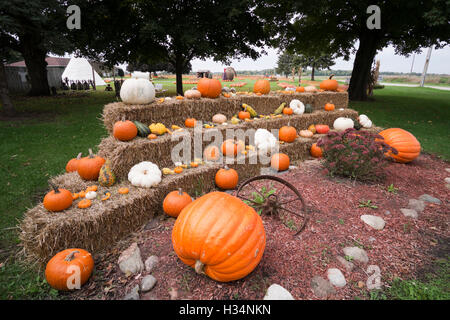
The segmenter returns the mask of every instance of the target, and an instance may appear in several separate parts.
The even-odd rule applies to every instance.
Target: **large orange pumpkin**
[[[335,75],[333,73],[327,80],[323,80],[320,84],[320,89],[327,91],[336,91],[338,88],[338,81],[331,78]]]
[[[295,128],[291,126],[284,126],[280,128],[279,133],[279,140],[286,142],[293,142],[297,137],[297,132]]]
[[[398,151],[397,155],[393,154],[390,150],[386,155],[393,158],[398,162],[403,163],[407,163],[412,161],[417,158],[420,154],[421,146],[419,142],[414,135],[407,131],[403,129],[399,128],[392,128],[381,131],[379,134],[384,138],[384,142]]]
[[[225,167],[218,170],[215,176],[215,182],[217,186],[221,189],[226,190],[234,189],[237,186],[239,177],[237,171],[233,169],[226,166]]]
[[[118,121],[114,124],[113,129],[113,136],[117,139],[121,141],[127,141],[131,140],[135,137],[137,136],[138,131],[136,125],[131,121],[123,119],[122,121]]]
[[[46,279],[50,286],[57,290],[65,291],[73,289],[77,289],[77,285],[82,286],[89,278],[93,270],[94,265],[94,261],[90,253],[82,249],[75,248],[64,250],[56,254],[46,265],[45,274]]]
[[[52,191],[48,192],[45,196],[43,200],[43,204],[46,209],[53,212],[57,212],[62,211],[66,209],[72,205],[73,200],[73,196],[71,192],[65,189],[57,188],[54,184],[50,183],[50,185],[53,189]]]
[[[167,194],[167,195],[163,201],[163,209],[165,213],[173,217],[177,217],[184,207],[188,205],[188,204],[192,202],[192,198],[185,191],[184,193],[180,187],[179,189],[171,192]]]
[[[201,92],[202,97],[211,98],[216,98],[220,96],[222,90],[222,86],[220,80],[216,79],[203,78],[198,81],[197,88],[197,90]]]
[[[197,199],[184,208],[175,222],[172,233],[172,240],[174,251],[183,263],[194,268],[197,273],[203,273],[216,281],[227,282],[240,279],[251,273],[261,260],[265,247],[266,239],[264,227],[261,218],[254,209],[236,197],[223,192],[211,192]]]
[[[253,92],[256,93],[266,94],[270,92],[270,82],[267,80],[263,79],[261,80],[257,80],[254,85]]]
[[[81,178],[85,180],[97,180],[99,175],[100,170],[103,165],[106,161],[104,158],[97,156],[93,154],[91,149],[89,149],[89,156],[83,158],[79,160],[77,171]]]

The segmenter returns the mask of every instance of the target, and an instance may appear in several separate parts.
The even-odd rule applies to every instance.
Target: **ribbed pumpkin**
[[[80,152],[77,156],[76,158],[73,158],[68,161],[66,165],[66,172],[72,172],[77,171],[78,163],[81,158],[82,153]]]
[[[197,90],[200,91],[202,97],[211,98],[216,98],[220,96],[222,90],[222,86],[220,80],[216,79],[203,78],[198,81],[197,88]]]
[[[393,154],[390,150],[387,155],[388,156],[394,158],[398,162],[403,163],[407,163],[412,161],[417,158],[420,154],[421,146],[419,142],[414,135],[407,131],[403,129],[399,128],[391,128],[382,131],[378,134],[384,138],[384,142],[398,151],[397,155]]]
[[[239,177],[237,171],[233,169],[226,166],[225,167],[218,170],[215,176],[215,182],[217,186],[221,189],[226,190],[234,189],[237,186]]]
[[[279,140],[286,142],[293,142],[297,137],[297,132],[295,128],[291,126],[284,126],[280,128],[279,133]]]
[[[163,201],[163,209],[165,213],[171,216],[177,218],[180,213],[188,204],[192,202],[192,198],[185,191],[184,193],[180,187],[179,189],[168,193],[164,200]]]
[[[325,80],[323,80],[320,84],[320,89],[322,89],[326,91],[336,91],[338,88],[338,81],[331,78],[335,75],[333,74],[331,75],[330,75],[329,79]]]
[[[93,270],[94,265],[94,261],[90,253],[82,249],[74,248],[72,249],[67,249],[60,252],[50,259],[46,266],[45,273],[46,279],[50,286],[57,290],[65,291],[75,289],[77,284],[81,286],[88,280]],[[79,276],[79,283],[77,283],[77,273]],[[69,284],[74,287],[69,289]]]
[[[62,211],[66,209],[72,205],[73,199],[72,193],[69,190],[57,188],[53,183],[49,183],[53,190],[46,194],[43,200],[43,204],[46,209],[53,212],[57,212]]]
[[[283,153],[276,153],[278,154],[274,154],[271,158],[271,167],[276,170],[279,171],[283,171],[289,169],[290,161],[289,156]]]
[[[97,156],[93,154],[91,149],[89,149],[89,156],[81,159],[78,165],[77,171],[81,178],[85,180],[97,180],[99,175],[100,170],[106,160],[104,158]]]
[[[113,136],[117,139],[121,141],[127,141],[131,140],[138,135],[138,130],[136,126],[133,122],[128,120],[123,119],[120,121],[118,121],[114,124],[113,129]]]
[[[270,83],[268,80],[262,79],[261,80],[257,80],[254,85],[253,92],[256,93],[266,94],[270,92]]]
[[[183,263],[194,268],[197,273],[203,273],[216,281],[227,282],[240,279],[251,273],[261,260],[265,247],[266,239],[264,227],[261,218],[254,209],[236,197],[223,192],[211,192],[195,200],[183,209],[175,222],[172,233],[172,240],[174,251]]]
[[[116,178],[114,173],[112,172],[109,160],[106,160],[105,164],[101,167],[99,174],[98,181],[101,186],[108,187],[112,186],[116,182]]]

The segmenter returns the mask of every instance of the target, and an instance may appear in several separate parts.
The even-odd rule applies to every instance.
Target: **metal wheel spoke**
[[[236,196],[245,201],[248,201],[260,206],[261,204],[253,200],[247,198],[241,195],[238,195]]]
[[[295,201],[301,200],[300,201],[303,199],[296,197],[298,198],[287,200],[289,201],[281,202],[280,203],[279,205],[281,206]]]
[[[302,217],[304,217],[304,215],[297,213],[289,209],[279,206],[278,205],[278,209],[287,211],[288,212],[295,215]]]

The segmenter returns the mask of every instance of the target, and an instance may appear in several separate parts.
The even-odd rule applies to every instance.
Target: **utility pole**
[[[413,68],[415,59],[415,54],[413,54],[413,58],[411,67],[410,74],[414,73],[413,72]]]
[[[425,79],[429,63],[433,46],[431,46],[428,50],[424,67],[421,78],[420,87],[424,87]]]

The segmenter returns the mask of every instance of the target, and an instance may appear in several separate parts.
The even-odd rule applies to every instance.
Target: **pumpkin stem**
[[[183,194],[182,188],[178,188],[179,194],[181,197]]]
[[[227,170],[229,170],[229,167],[226,165],[224,165],[224,169]]]
[[[79,251],[77,250],[75,250],[73,251],[69,254],[66,256],[64,260],[66,261],[70,261],[69,262],[73,260],[74,258],[75,253],[79,253]]]
[[[91,148],[89,148],[89,158],[94,158],[94,155]]]
[[[331,74],[329,78],[331,81],[332,77],[336,76],[333,74],[332,74]]]
[[[58,187],[54,184],[51,182],[49,182],[49,184],[54,191],[55,193],[59,193],[60,192]]]
[[[122,116],[122,120],[120,121],[124,122],[125,120],[125,116]]]
[[[81,159],[82,153],[81,151],[77,156],[76,159],[79,160]]]
[[[194,270],[195,268],[196,273],[200,274],[204,274],[204,273],[203,269],[204,265],[200,260],[196,260]]]

